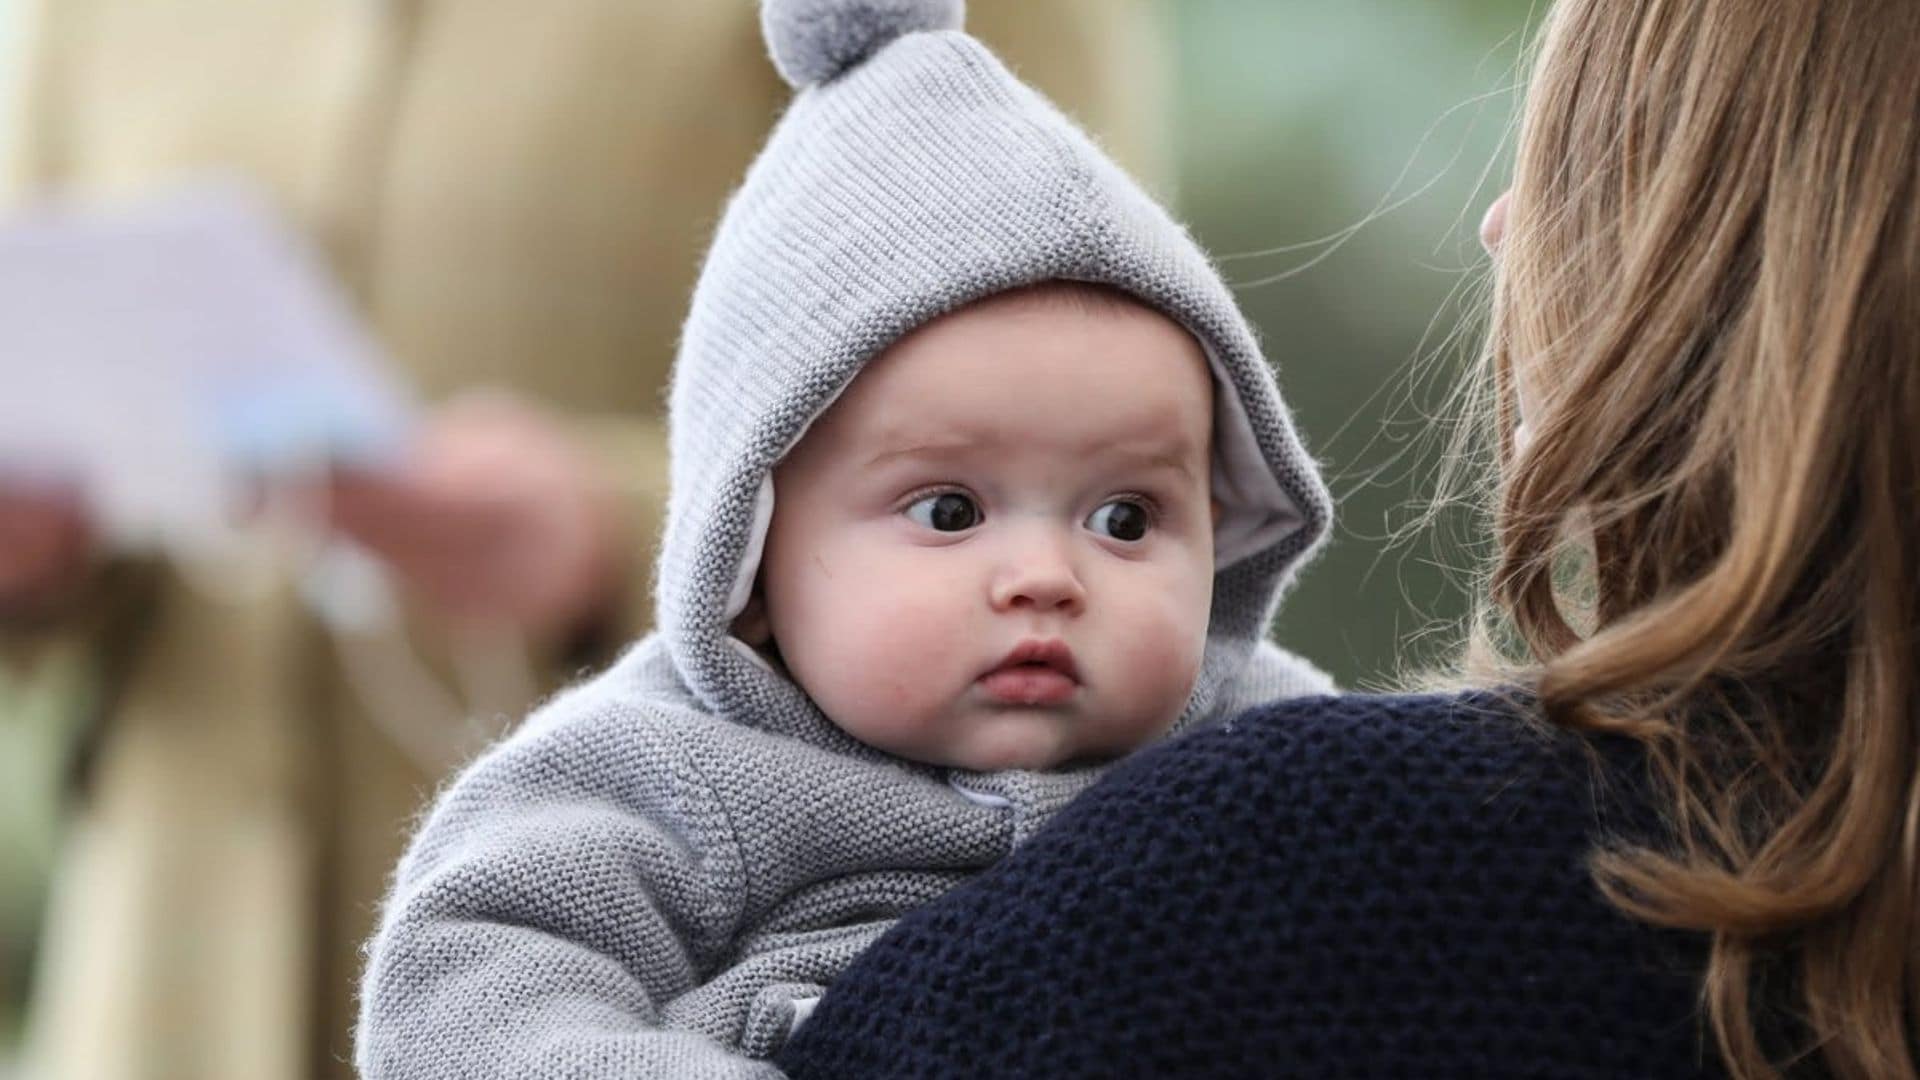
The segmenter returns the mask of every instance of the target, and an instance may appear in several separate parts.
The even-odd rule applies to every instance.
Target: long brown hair
[[[1524,398],[1529,443],[1504,442],[1492,597],[1520,642],[1524,674],[1553,724],[1631,736],[1645,746],[1670,835],[1657,842],[1606,842],[1591,858],[1597,882],[1614,905],[1646,923],[1704,931],[1712,937],[1702,996],[1724,1059],[1737,1077],[1775,1077],[1798,1061],[1844,1077],[1914,1077],[1920,999],[1920,353],[1920,4],[1912,0],[1559,0],[1545,28],[1525,110],[1508,229],[1500,253],[1488,355],[1506,420]]]

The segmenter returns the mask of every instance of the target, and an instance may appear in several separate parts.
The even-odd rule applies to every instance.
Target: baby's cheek
[[[1205,645],[1206,623],[1205,614],[1190,605],[1167,600],[1142,604],[1135,612],[1120,636],[1123,643],[1121,654],[1125,669],[1139,682],[1135,692],[1155,698],[1170,697],[1183,704],[1197,676]]]
[[[1145,653],[1176,651],[1186,655],[1197,655],[1204,645],[1210,605],[1209,594],[1184,574],[1168,573],[1152,578],[1150,586],[1132,590],[1123,610],[1115,613],[1135,632],[1129,636]]]
[[[930,659],[949,652],[958,627],[952,612],[946,612],[909,591],[903,590],[874,605],[864,617],[863,633],[869,654],[913,667],[922,666]]]
[[[955,619],[909,597],[895,597],[847,615],[859,624],[843,637],[848,649],[840,661],[853,679],[863,685],[870,706],[894,715],[893,723],[910,724],[914,715],[927,707],[927,699],[943,691],[943,675],[961,654],[954,641]]]
[[[1133,675],[1136,693],[1154,698],[1171,697],[1184,701],[1197,674],[1201,646],[1183,639],[1172,633],[1133,636],[1123,655],[1125,670]]]

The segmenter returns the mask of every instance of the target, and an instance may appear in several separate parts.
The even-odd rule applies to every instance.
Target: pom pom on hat
[[[763,0],[762,26],[773,62],[783,78],[798,89],[828,80],[862,61],[898,37],[917,31],[959,29],[964,22],[964,0]]]

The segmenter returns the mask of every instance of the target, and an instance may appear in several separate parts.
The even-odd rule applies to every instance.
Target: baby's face
[[[860,375],[775,472],[775,507],[762,566],[765,614],[788,670],[834,722],[866,743],[913,760],[974,769],[1041,768],[1122,754],[1164,732],[1179,715],[1198,675],[1209,619],[1213,564],[1210,458],[1212,387],[1202,349],[1182,327],[1146,307],[1027,295],[989,299],[942,318],[899,341]]]

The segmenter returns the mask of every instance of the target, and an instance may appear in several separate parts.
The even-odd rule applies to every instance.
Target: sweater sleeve
[[[771,1065],[733,1053],[723,1033],[666,1029],[662,1013],[704,979],[737,918],[743,883],[738,854],[725,818],[662,718],[615,700],[581,701],[578,691],[529,721],[527,727],[477,762],[441,797],[401,864],[367,962],[357,1043],[358,1067],[368,1080],[596,1077],[767,1078],[781,1075]]]
[[[1593,890],[1584,866],[1593,822],[1583,755],[1553,747],[1511,715],[1467,708],[1450,699],[1355,697],[1285,702],[1143,753],[1117,769],[997,868],[904,919],[840,977],[777,1060],[796,1078],[1193,1076],[1659,1077],[1708,1075],[1684,949],[1614,915]]]

